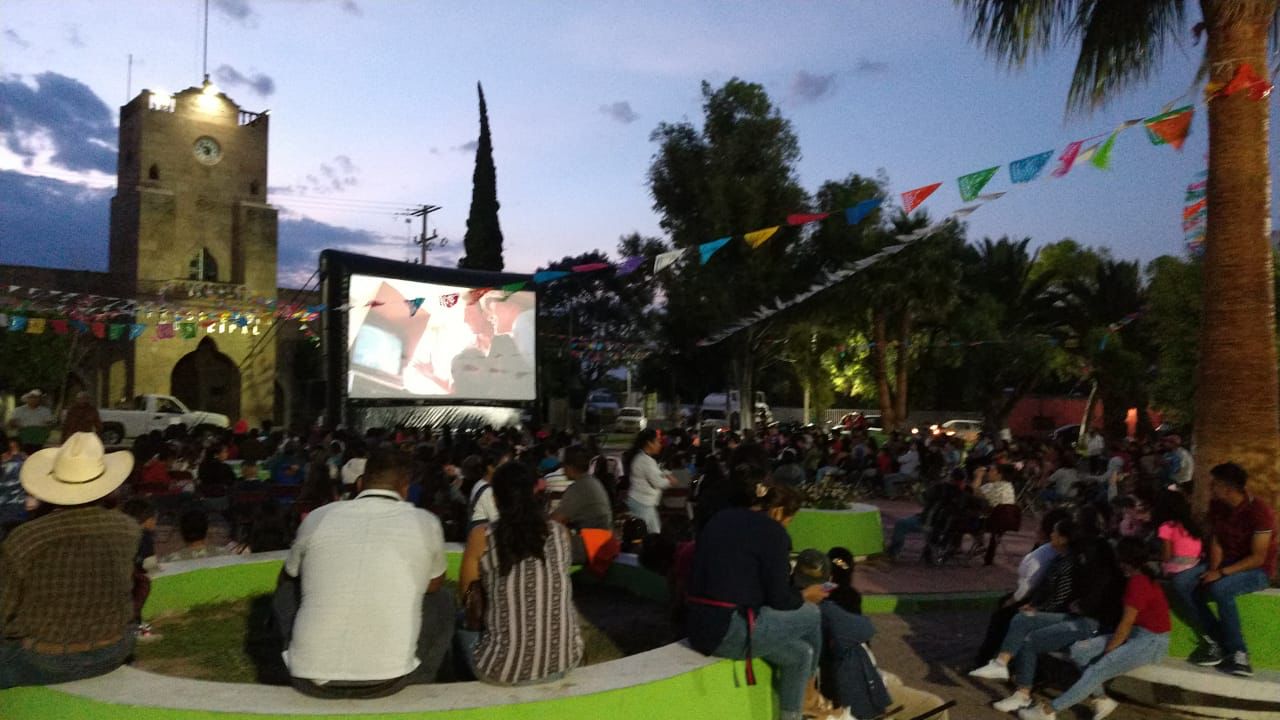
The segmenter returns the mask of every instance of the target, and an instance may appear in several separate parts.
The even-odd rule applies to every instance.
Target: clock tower
[[[276,298],[277,248],[277,211],[267,203],[268,114],[245,111],[207,80],[172,96],[145,90],[121,109],[117,193],[111,204],[109,272],[121,287],[132,288],[132,297],[169,312],[140,310],[138,320],[149,329],[110,370],[110,394],[117,399],[148,393],[171,394],[183,400],[193,409],[224,413],[234,421],[244,417],[253,426],[274,416],[276,342],[264,336],[272,325],[270,302]],[[161,339],[156,326],[172,322],[175,336]]]

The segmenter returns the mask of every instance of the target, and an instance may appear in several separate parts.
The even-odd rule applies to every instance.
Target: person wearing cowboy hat
[[[15,407],[9,416],[7,424],[9,428],[17,432],[26,452],[31,453],[43,445],[51,429],[55,424],[55,418],[50,408],[42,404],[45,395],[38,389],[33,389],[21,396],[23,404]]]
[[[142,532],[136,521],[120,512],[103,508],[97,503],[117,489],[131,473],[134,460],[130,452],[105,453],[100,439],[92,433],[74,433],[61,447],[42,450],[28,458],[19,472],[23,489],[43,504],[44,514],[14,529],[0,547],[0,689],[22,685],[54,684],[104,674],[122,665],[133,649],[134,635],[129,627],[133,612],[131,597],[134,558]]]

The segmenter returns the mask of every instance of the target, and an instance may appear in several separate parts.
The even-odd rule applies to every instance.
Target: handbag
[[[464,611],[463,628],[468,631],[477,632],[484,629],[484,616],[486,608],[486,599],[484,590],[480,580],[473,580],[465,590],[463,597],[463,607]]]

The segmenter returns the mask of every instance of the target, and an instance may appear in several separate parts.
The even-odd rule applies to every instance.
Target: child
[[[878,717],[889,707],[890,698],[882,678],[864,645],[874,634],[874,628],[867,618],[848,611],[833,598],[838,587],[818,606],[822,616],[823,650],[820,662],[820,672],[823,694],[855,717]],[[819,583],[827,583],[832,574],[831,563],[826,555],[815,549],[808,549],[801,552],[797,558],[793,574],[793,583],[800,589]],[[852,588],[847,578],[843,586]],[[851,579],[852,566],[850,562],[849,574]]]
[[[133,573],[133,587],[131,592],[133,601],[133,621],[137,628],[136,635],[138,641],[147,641],[156,639],[160,636],[154,632],[150,624],[142,622],[141,611],[149,595],[151,582],[147,571],[158,568],[155,550],[154,532],[157,524],[157,514],[155,505],[146,497],[134,497],[122,504],[122,511],[134,519],[142,529],[139,545],[135,558],[135,565]]]
[[[1158,507],[1158,517],[1159,523],[1157,535],[1162,544],[1161,567],[1164,575],[1169,578],[1193,567],[1199,563],[1203,548],[1203,532],[1198,522],[1194,519],[1189,501],[1182,492],[1166,490],[1162,493]]]
[[[851,551],[843,547],[834,547],[827,554],[830,564],[831,582],[836,585],[827,598],[846,611],[855,615],[862,615],[862,597],[853,584],[855,564],[855,559]]]

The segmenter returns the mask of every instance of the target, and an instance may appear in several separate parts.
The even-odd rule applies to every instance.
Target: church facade
[[[105,407],[147,393],[173,394],[195,409],[214,411],[258,425],[262,420],[288,421],[313,410],[308,396],[319,396],[315,375],[290,371],[307,349],[294,321],[282,321],[273,328],[272,301],[315,303],[315,295],[296,297],[294,291],[276,289],[278,211],[267,202],[269,115],[246,111],[208,82],[168,97],[145,90],[120,109],[117,192],[111,201],[108,272],[103,273],[0,265],[0,283],[125,298],[182,309],[200,319],[195,336],[157,340],[150,330],[136,341],[96,341],[68,384],[91,391]],[[257,311],[252,322],[225,322],[227,309]],[[139,315],[137,321],[154,327],[158,318]]]

